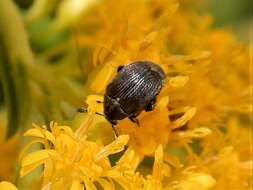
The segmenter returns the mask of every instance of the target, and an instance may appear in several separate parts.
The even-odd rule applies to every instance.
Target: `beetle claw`
[[[125,66],[121,65],[117,68],[117,72],[118,72],[123,69],[123,67]]]
[[[145,107],[145,111],[148,112],[153,111],[155,107],[156,99],[155,97],[154,99],[147,103],[147,105]]]
[[[129,117],[129,119],[139,127],[140,127],[140,125],[139,120],[135,117],[131,116],[133,117]]]

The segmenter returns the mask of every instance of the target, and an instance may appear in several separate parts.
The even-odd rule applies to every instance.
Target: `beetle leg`
[[[110,121],[113,131],[115,139],[119,136],[119,133],[116,127],[117,123],[117,121],[113,120],[111,121]]]
[[[118,130],[117,130],[115,125],[112,125],[112,128],[114,133],[115,139],[119,136]]]
[[[118,72],[123,69],[123,67],[125,66],[121,65],[117,68],[117,72]]]
[[[140,125],[139,120],[135,117],[137,116],[130,116],[129,118],[133,123],[137,124],[138,128]]]
[[[149,103],[146,104],[145,109],[146,112],[150,112],[150,111],[154,110],[155,106],[156,99],[151,100]]]

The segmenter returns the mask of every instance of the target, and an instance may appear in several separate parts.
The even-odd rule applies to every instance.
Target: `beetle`
[[[117,125],[117,121],[128,117],[131,121],[135,123],[139,126],[139,122],[137,116],[143,111],[149,112],[153,110],[155,106],[157,96],[160,92],[162,88],[165,78],[165,74],[163,70],[159,65],[154,63],[150,61],[136,61],[124,66],[119,66],[116,75],[108,85],[107,85],[104,96],[104,114],[106,118],[112,125],[115,135],[118,136],[117,130],[113,127]]]

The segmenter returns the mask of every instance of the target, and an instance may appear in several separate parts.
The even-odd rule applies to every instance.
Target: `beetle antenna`
[[[96,112],[94,113],[100,116],[103,116],[104,118],[105,115],[98,112]]]

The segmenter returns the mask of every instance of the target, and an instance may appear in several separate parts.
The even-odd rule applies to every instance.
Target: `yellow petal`
[[[128,148],[124,154],[123,155],[118,162],[118,165],[122,165],[126,163],[130,165],[131,167],[131,169],[135,170],[143,158],[144,157],[140,155],[135,151],[134,151],[132,147],[128,147]]]
[[[158,26],[158,27],[162,27],[164,26],[164,22],[176,12],[179,6],[179,3],[176,1],[170,1],[170,3],[166,5],[167,9],[163,12],[165,12],[159,19],[158,18],[156,22]]]
[[[8,182],[4,181],[3,181],[1,182],[0,183],[0,190],[18,190],[14,185]]]
[[[100,183],[100,184],[104,190],[108,190],[106,189],[111,190],[115,190],[115,188],[114,184],[112,180],[109,181],[102,178],[100,178],[96,181],[99,183]]]
[[[97,161],[108,156],[108,155],[117,153],[125,149],[124,148],[124,147],[127,143],[129,139],[129,135],[122,135],[120,136],[114,141],[110,144],[106,146],[102,149],[96,154],[95,159]]]
[[[84,176],[83,180],[85,185],[86,190],[97,190],[96,186],[88,179],[89,178]]]
[[[187,177],[186,181],[183,182],[183,186],[187,189],[187,188],[193,190],[206,190],[210,189],[214,186],[216,182],[214,178],[212,176],[202,173],[192,173]]]
[[[53,160],[49,159],[46,159],[44,163],[44,170],[43,172],[44,176],[43,180],[43,184],[47,184],[49,185],[51,181],[52,176],[55,168],[55,162],[54,164]]]
[[[70,190],[84,190],[84,187],[82,183],[81,185],[81,182],[79,180],[75,179],[72,183]]]
[[[163,156],[163,150],[162,145],[159,145],[155,152],[155,159],[153,167],[153,173],[152,175],[155,180],[160,181],[162,180],[162,172]]]
[[[184,166],[179,160],[176,156],[170,155],[168,153],[164,155],[164,161],[168,162],[170,164],[176,168],[182,168]]]
[[[94,93],[101,94],[105,89],[107,85],[114,73],[116,68],[115,69],[112,65],[112,63],[106,63],[103,67],[96,75],[96,76],[93,81],[90,88]]]
[[[51,155],[55,155],[56,154],[55,151],[51,150],[42,150],[34,152],[33,152],[24,157],[21,163],[21,171],[20,173],[21,177],[27,174],[33,170],[40,165],[44,163],[46,159],[48,159]]]
[[[208,190],[212,188],[216,183],[215,179],[211,176],[203,173],[198,173],[188,172],[184,178],[178,181],[174,181],[168,186],[168,190]]]
[[[155,109],[159,109],[162,110],[167,107],[167,106],[169,102],[169,96],[165,96],[161,98],[157,105],[157,108]]]
[[[45,129],[39,127],[35,124],[32,124],[37,128],[33,128],[28,130],[24,133],[24,137],[25,136],[33,137],[44,138],[50,141],[54,144],[55,140],[54,136],[48,131]]]
[[[178,76],[174,77],[171,77],[169,80],[169,85],[173,87],[180,88],[184,86],[188,81],[189,80],[189,76]]]
[[[248,160],[250,161],[245,161],[240,163],[240,168],[242,169],[249,174],[252,175],[253,178],[253,160]]]
[[[86,102],[88,105],[88,113],[93,114],[96,112],[103,113],[103,104],[101,103],[96,102],[99,101],[103,102],[103,96],[99,95],[89,95],[86,100]]]
[[[101,50],[101,46],[96,46],[96,47],[93,52],[92,58],[92,62],[94,66],[96,66],[98,62],[99,53]]]
[[[197,128],[191,130],[188,130],[184,132],[178,132],[179,135],[184,138],[202,138],[206,136],[211,134],[212,132],[209,128],[201,127]]]
[[[52,185],[52,182],[51,182],[47,183],[47,184],[43,186],[41,190],[50,190]]]
[[[55,135],[57,134],[64,133],[64,134],[69,136],[72,137],[74,136],[73,130],[68,126],[55,126],[57,127],[52,127],[52,130],[51,128],[53,135],[57,136]]]
[[[200,60],[208,58],[211,56],[211,52],[209,51],[203,51],[199,53],[186,56],[185,55],[185,60],[188,61]]]
[[[46,144],[45,143],[43,139],[36,139],[34,140],[33,140],[24,146],[24,147],[19,155],[19,158],[20,160],[23,159],[23,158],[29,149],[30,147],[36,143]]]
[[[183,116],[173,122],[172,123],[172,128],[174,129],[184,125],[194,116],[196,112],[196,108],[194,107],[190,107],[184,114]]]
[[[140,45],[140,49],[141,51],[146,49],[147,47],[151,45],[151,43],[155,40],[157,36],[157,32],[155,31],[156,32],[153,31],[152,33],[151,31],[141,43]]]

